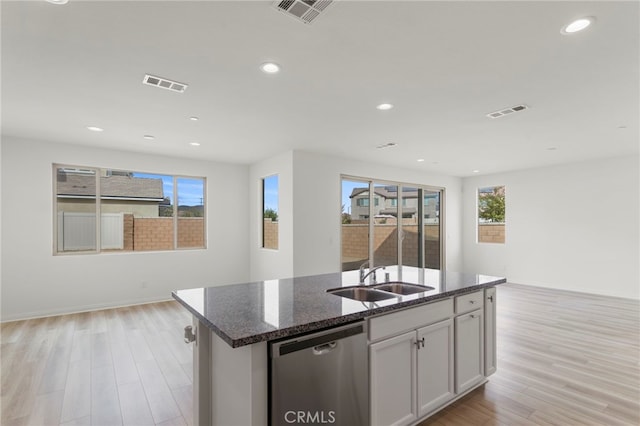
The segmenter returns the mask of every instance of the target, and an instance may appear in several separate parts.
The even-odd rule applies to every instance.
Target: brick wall
[[[165,250],[173,250],[174,246],[173,241],[173,218],[134,218],[134,251],[140,251]]]
[[[368,224],[344,224],[342,228],[342,249],[343,269],[355,269],[363,262],[368,259]],[[374,231],[374,253],[376,265],[385,264],[397,264],[397,227],[395,223],[376,224]],[[433,268],[439,268],[440,256],[439,225],[426,225],[424,230],[426,267]],[[403,223],[403,230],[405,234],[403,245],[403,264],[408,265],[418,266],[418,226]]]
[[[264,218],[263,235],[263,247],[271,249],[278,249],[278,222],[274,221],[270,218]]]
[[[134,218],[133,214],[123,214],[124,230],[124,239],[123,250],[128,251],[134,251]]]
[[[173,218],[136,218],[131,214],[124,214],[124,246],[123,251],[135,251],[173,250]],[[178,218],[178,248],[199,248],[204,247],[204,218]]]
[[[485,243],[505,243],[505,224],[494,223],[490,224],[478,224],[478,242]]]
[[[199,217],[187,217],[185,218],[178,218],[178,248],[200,248],[204,247],[204,219]]]

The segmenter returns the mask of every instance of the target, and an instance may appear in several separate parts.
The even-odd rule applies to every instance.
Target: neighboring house
[[[395,186],[381,186],[374,188],[373,207],[374,217],[383,217],[392,216],[397,218],[398,214],[398,188]],[[354,188],[350,196],[351,202],[351,216],[353,220],[364,219],[368,219],[370,214],[369,203],[369,188]],[[418,212],[418,188],[403,188],[402,200],[400,203],[403,218],[415,218]],[[437,216],[439,202],[437,193],[429,193],[424,196],[423,212],[425,218],[436,218]]]
[[[101,213],[130,213],[137,217],[159,217],[159,206],[164,202],[163,185],[162,179],[133,177],[132,173],[126,172],[108,171],[105,175],[100,177],[101,198]],[[95,204],[96,182],[95,175],[91,172],[75,169],[59,169],[57,176],[57,191],[58,211],[73,212],[95,212]]]

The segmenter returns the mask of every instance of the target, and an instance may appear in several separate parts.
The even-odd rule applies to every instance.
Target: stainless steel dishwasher
[[[364,321],[353,324],[329,329],[323,331],[269,344],[271,362],[270,381],[270,414],[271,426],[298,424],[329,424],[350,426],[369,425],[369,397],[368,358],[366,327]]]

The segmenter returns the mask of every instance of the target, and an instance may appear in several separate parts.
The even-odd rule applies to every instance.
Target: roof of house
[[[108,197],[133,199],[160,200],[164,199],[162,179],[132,177],[128,176],[102,176],[100,179],[101,198]],[[57,176],[57,193],[59,197],[94,197],[96,192],[95,183],[95,176],[91,175],[60,172]]]
[[[397,186],[382,186],[380,187],[374,187],[374,193],[378,195],[387,199],[398,199],[398,193]],[[405,187],[403,190],[403,198],[417,198],[417,188]],[[362,188],[353,188],[350,198],[352,198],[364,193],[367,193],[369,189],[366,187]]]

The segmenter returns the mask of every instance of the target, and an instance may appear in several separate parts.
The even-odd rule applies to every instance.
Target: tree
[[[271,208],[267,208],[264,212],[264,218],[270,218],[272,221],[277,222],[278,220],[278,214],[275,210]]]
[[[344,210],[346,205],[342,204],[342,210],[341,208],[342,213],[341,214],[342,220],[342,224],[351,224],[352,221],[351,216],[350,214],[345,212]]]
[[[499,189],[503,188],[501,187],[494,188],[493,193],[489,193],[481,194],[479,198],[479,218],[492,223],[503,223],[505,219],[505,200],[504,191]]]

